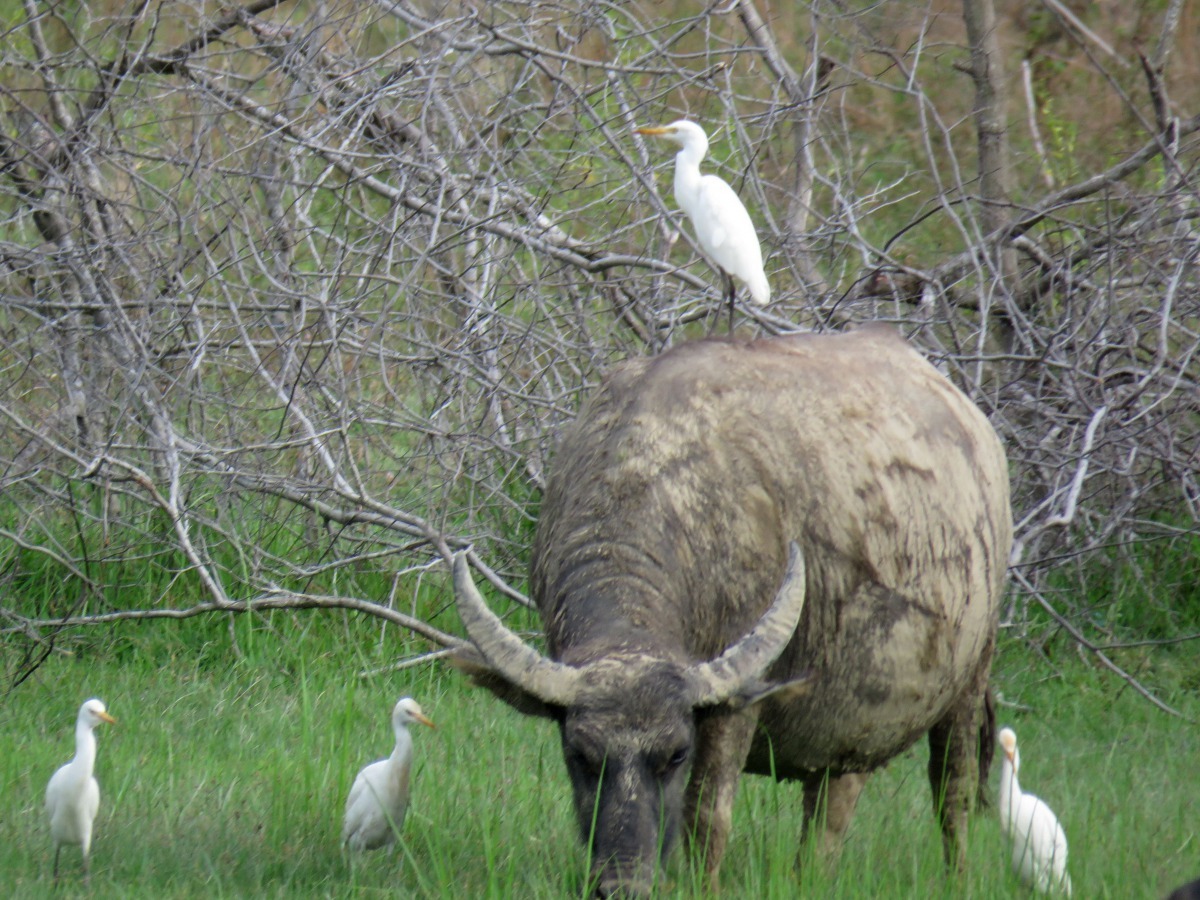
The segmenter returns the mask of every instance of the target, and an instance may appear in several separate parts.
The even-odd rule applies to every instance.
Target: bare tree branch
[[[1017,570],[1014,576],[1021,585],[1064,630],[1071,634],[1080,646],[1091,652],[1100,663],[1127,683],[1157,708],[1171,715],[1190,721],[1187,717],[1161,700],[1135,678],[1116,664],[1097,646],[1093,644],[1046,600],[1043,594]]]
[[[396,654],[407,661],[455,644],[442,567],[460,549],[505,602],[521,607],[531,534],[558,435],[613,362],[704,335],[721,294],[670,194],[672,157],[631,134],[636,125],[691,116],[715,138],[703,168],[725,177],[760,213],[775,301],[738,322],[741,335],[892,321],[991,417],[1010,454],[1020,577],[1010,611],[1013,621],[1042,618],[1047,581],[1071,566],[1119,564],[1151,585],[1159,575],[1140,554],[1153,540],[1188,548],[1200,532],[1200,190],[1200,84],[1174,46],[1185,17],[1182,0],[1111,23],[1090,17],[1052,48],[985,0],[965,0],[961,21],[910,2],[855,7],[837,0],[768,7],[741,0],[668,15],[651,4],[502,1],[486,5],[350,0],[311,5],[249,0],[238,6],[23,3],[0,55],[0,380],[0,646],[10,682],[22,679],[70,632],[128,621],[287,609],[338,610],[396,625]],[[1003,59],[1022,59],[1032,140],[1005,120]],[[1097,632],[1081,600],[1056,610],[1093,649],[1146,636]]]

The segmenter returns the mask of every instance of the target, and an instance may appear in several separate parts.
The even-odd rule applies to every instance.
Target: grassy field
[[[224,623],[137,626],[52,657],[32,679],[0,699],[0,880],[8,897],[49,897],[51,853],[41,800],[49,774],[73,753],[72,730],[78,704],[91,695],[103,697],[119,724],[101,728],[98,773],[103,793],[89,888],[82,885],[75,848],[66,848],[60,897],[335,897],[524,898],[581,896],[584,854],[576,839],[556,731],[546,722],[523,719],[449,671],[434,667],[365,679],[357,671],[386,660],[378,639],[336,617],[293,618],[280,616],[240,662],[228,659]],[[1000,717],[1021,735],[1023,785],[1052,803],[1070,839],[1070,867],[1078,898],[1155,898],[1200,871],[1196,810],[1200,809],[1200,728],[1165,715],[1055,640],[1060,659],[1053,663],[1013,637],[1005,637],[994,681],[1005,701]],[[794,871],[800,802],[799,788],[750,777],[742,782],[722,884],[722,897],[1025,897],[1011,873],[994,809],[981,812],[972,826],[970,871],[959,880],[946,878],[927,794],[921,745],[875,776],[866,789],[838,871],[811,864]],[[415,792],[402,850],[349,859],[338,848],[342,803],[357,768],[391,751],[387,716],[397,696],[416,695],[439,729],[418,729]],[[1194,649],[1143,653],[1138,670],[1195,720],[1200,718]],[[671,859],[669,896],[701,896],[699,882],[679,852]]]

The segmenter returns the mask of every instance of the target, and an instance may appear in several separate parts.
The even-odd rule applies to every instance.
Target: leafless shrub
[[[1005,60],[963,31],[962,19],[899,3],[861,13],[818,0],[768,21],[747,1],[676,16],[655,5],[497,2],[481,7],[388,0],[214,5],[26,3],[1,52],[0,207],[8,223],[0,240],[0,485],[0,559],[11,599],[32,570],[61,579],[62,596],[1,604],[6,634],[26,637],[9,674],[19,679],[69,623],[280,606],[356,608],[388,619],[441,646],[456,640],[412,606],[429,573],[463,546],[496,587],[518,601],[525,546],[558,429],[609,364],[714,329],[719,290],[668,195],[670,156],[630,134],[635,125],[693,116],[715,137],[709,167],[734,184],[758,219],[777,301],[743,330],[828,329],[872,318],[895,321],[987,411],[1007,442],[1013,466],[1021,586],[1035,592],[1060,560],[1198,527],[1200,398],[1196,93],[1171,74],[1175,31],[1189,24],[1180,2],[1150,29],[1145,55],[1107,35],[1105,22],[1061,23],[1063,43],[1122,127],[1091,131],[1083,95],[1036,97],[1037,84],[987,100]],[[120,598],[132,561],[162,595],[133,609]],[[1045,120],[1052,99],[1056,118],[1022,140],[1016,123]]]

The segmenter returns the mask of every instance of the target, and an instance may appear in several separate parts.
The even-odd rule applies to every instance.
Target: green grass
[[[577,840],[556,732],[548,722],[524,719],[440,667],[363,680],[358,668],[375,663],[378,641],[355,642],[334,617],[301,617],[291,630],[275,622],[276,641],[237,663],[220,663],[219,629],[173,625],[189,640],[171,640],[171,626],[121,641],[119,654],[85,644],[73,655],[54,655],[31,680],[0,699],[0,879],[11,897],[51,896],[49,837],[41,806],[49,773],[71,755],[73,718],[83,698],[101,695],[119,724],[101,728],[98,769],[103,793],[89,890],[80,882],[77,851],[66,849],[60,897],[291,897],[552,898],[582,895],[585,856]],[[999,717],[1021,736],[1023,785],[1047,799],[1065,824],[1077,898],[1158,898],[1173,884],[1200,874],[1195,812],[1200,806],[1200,729],[1156,711],[1120,683],[1066,652],[1052,663],[1010,636],[1003,643],[995,681],[1006,702]],[[994,809],[981,812],[972,823],[970,871],[959,880],[945,876],[924,775],[925,749],[919,745],[874,777],[865,790],[839,867],[832,875],[813,862],[793,873],[801,816],[799,787],[750,777],[743,781],[722,881],[723,897],[1026,897],[1010,872]],[[338,848],[342,802],[357,769],[391,750],[387,716],[397,695],[416,695],[439,729],[417,729],[414,802],[405,829],[403,849],[350,860]],[[1190,657],[1179,653],[1155,670],[1169,701],[1200,719],[1200,697],[1181,688]],[[667,876],[675,887],[663,896],[694,897],[704,893],[682,853],[674,854]],[[202,634],[206,653],[197,654],[189,641]]]

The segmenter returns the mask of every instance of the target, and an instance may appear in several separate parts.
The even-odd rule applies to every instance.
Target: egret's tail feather
[[[752,299],[756,304],[764,306],[770,302],[771,290],[764,273],[756,276],[746,283]]]

